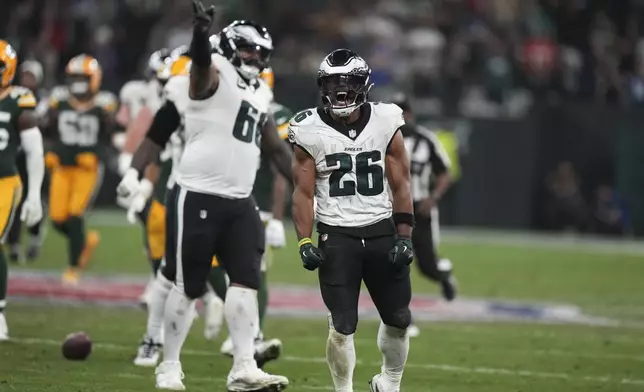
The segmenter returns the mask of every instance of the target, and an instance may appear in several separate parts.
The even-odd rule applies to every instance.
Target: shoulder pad
[[[37,100],[33,92],[29,89],[25,87],[21,86],[12,86],[9,94],[12,99],[16,100],[18,107],[25,109],[32,109],[36,108],[37,104]]]
[[[319,136],[315,127],[316,119],[318,116],[315,108],[312,108],[301,111],[291,118],[288,127],[288,141],[293,144],[295,144],[307,151],[312,157],[316,157],[318,149]]]
[[[310,108],[301,111],[297,113],[290,119],[289,126],[292,127],[299,127],[297,128],[305,127],[309,125],[314,124],[318,116],[316,108]]]
[[[49,108],[57,108],[60,103],[65,101],[69,98],[69,93],[67,87],[63,86],[57,86],[52,89],[49,99]]]
[[[405,122],[403,114],[403,110],[397,105],[392,103],[376,102],[371,102],[372,108],[372,112],[375,116],[384,118],[383,121],[388,121],[392,126],[394,131],[396,130],[405,124]]]
[[[118,100],[116,96],[112,93],[107,91],[100,91],[96,96],[95,100],[96,106],[100,107],[104,110],[109,113],[113,113],[117,111],[118,105]]]

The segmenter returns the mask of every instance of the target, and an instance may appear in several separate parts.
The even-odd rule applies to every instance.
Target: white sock
[[[383,381],[388,382],[390,388],[399,388],[402,378],[404,367],[408,356],[409,348],[409,339],[406,330],[388,326],[381,322],[378,333],[378,345],[383,357],[383,363],[382,367]]]
[[[352,383],[354,370],[356,362],[356,354],[354,344],[354,335],[344,335],[337,332],[332,328],[330,328],[326,348],[326,357],[333,381],[336,392],[353,392],[353,387]]]
[[[204,303],[204,304],[208,304],[211,301],[216,300],[217,296],[210,284],[207,284],[207,288],[206,292],[201,298]]]
[[[172,287],[166,302],[164,320],[164,361],[179,361],[181,349],[184,343],[194,318],[195,301],[187,297],[180,288],[179,289],[176,285]]]
[[[166,302],[173,285],[159,270],[156,277],[150,287],[150,292],[148,305],[147,336],[157,343],[162,342],[162,332],[164,317]]]
[[[230,286],[227,291],[224,309],[225,317],[228,325],[229,333],[233,343],[234,363],[233,368],[256,367],[254,359],[254,340],[259,323],[257,296],[257,291],[252,289],[235,286]]]

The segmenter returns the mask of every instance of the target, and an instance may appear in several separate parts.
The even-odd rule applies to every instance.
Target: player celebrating
[[[67,86],[53,90],[49,103],[47,136],[53,139],[53,151],[47,154],[47,165],[51,171],[49,213],[55,229],[65,236],[69,242],[69,266],[62,278],[63,283],[69,285],[78,285],[80,270],[86,266],[100,240],[99,232],[91,230],[85,236],[84,216],[100,186],[103,174],[101,159],[101,146],[108,143],[113,123],[113,117],[117,107],[117,100],[112,94],[100,91],[102,72],[98,61],[89,55],[83,54],[71,59],[66,68]]]
[[[323,108],[305,110],[294,117],[289,126],[289,140],[294,144],[293,173],[295,185],[293,196],[293,216],[299,240],[300,255],[305,268],[311,270],[319,269],[319,281],[322,298],[330,313],[326,355],[336,391],[353,392],[353,374],[356,358],[353,338],[358,320],[358,303],[361,284],[363,279],[382,320],[378,334],[377,344],[383,356],[382,371],[370,380],[371,391],[399,391],[409,343],[406,331],[411,319],[409,307],[411,296],[409,265],[413,259],[411,237],[414,219],[410,183],[409,161],[400,129],[404,124],[401,108],[392,104],[368,102],[368,94],[371,87],[369,67],[363,59],[350,50],[338,49],[327,55],[320,65],[317,80],[323,103]],[[319,248],[314,246],[311,239],[314,215],[318,218]],[[393,213],[388,190],[393,194]],[[318,202],[314,212],[314,196]]]
[[[282,342],[278,339],[265,340],[262,330],[268,305],[268,283],[267,272],[272,256],[272,248],[280,248],[286,246],[286,237],[283,222],[287,183],[283,176],[279,175],[274,165],[270,162],[270,158],[264,153],[261,157],[261,163],[253,191],[253,195],[264,195],[270,192],[272,204],[263,202],[261,198],[256,197],[262,220],[266,226],[266,250],[262,259],[260,288],[258,292],[259,319],[260,325],[259,334],[256,339],[255,345],[256,353],[255,357],[260,367],[265,362],[278,358],[281,352]],[[276,125],[281,139],[287,140],[288,132],[288,123],[293,114],[288,108],[274,101],[271,105],[271,112],[275,118]],[[215,273],[211,273],[211,283],[220,296],[225,300],[226,282],[222,284]],[[268,68],[259,75],[268,85],[272,90],[274,87],[274,75],[272,69]],[[222,344],[220,351],[223,355],[233,356],[233,346],[232,341],[229,336]]]
[[[191,325],[195,299],[201,296],[206,288],[206,276],[211,266],[212,255],[216,254],[227,272],[231,283],[226,295],[225,314],[235,349],[234,363],[227,380],[228,391],[253,391],[265,388],[280,390],[288,385],[288,379],[261,372],[254,360],[254,340],[258,326],[257,292],[261,260],[264,249],[264,229],[253,201],[250,196],[259,162],[260,146],[270,152],[280,172],[290,179],[290,152],[279,137],[274,120],[268,113],[272,95],[270,88],[257,77],[266,66],[272,51],[272,41],[266,29],[251,22],[235,22],[221,32],[223,56],[211,53],[208,34],[214,15],[214,6],[207,10],[200,2],[194,2],[194,27],[191,48],[192,62],[188,88],[190,100],[185,112],[186,146],[180,162],[178,182],[168,196],[167,220],[169,240],[166,249],[166,259],[176,257],[176,283],[166,300],[164,361],[157,368],[157,388],[183,390],[180,351]],[[133,157],[132,170],[140,172],[165,144],[168,138],[149,134]],[[120,186],[120,193],[136,192],[138,172],[125,177]]]
[[[16,51],[5,41],[0,39],[0,341],[8,339],[8,330],[4,314],[8,275],[7,264],[2,247],[7,233],[11,225],[21,198],[22,186],[16,166],[18,147],[22,146],[25,152],[29,191],[23,205],[20,218],[29,226],[37,224],[42,218],[42,208],[40,191],[44,174],[44,161],[42,136],[37,126],[38,122],[35,113],[37,102],[33,92],[26,88],[11,85],[15,75],[18,61]]]
[[[164,242],[158,245],[162,255],[165,250],[166,235],[165,220],[166,215],[165,202],[165,195],[174,185],[176,177],[176,169],[182,153],[183,135],[182,118],[189,100],[187,82],[189,57],[180,51],[169,59],[170,72],[172,76],[164,87],[165,102],[155,115],[149,133],[153,135],[171,135],[159,160],[168,152],[172,158],[164,162],[148,164],[138,191],[129,201],[128,218],[132,223],[136,223],[136,216],[140,215],[150,208],[152,202],[156,207],[155,221],[161,220],[162,238]],[[164,263],[147,290],[147,303],[148,317],[145,335],[139,347],[134,365],[146,367],[157,365],[161,347],[162,324],[166,301],[176,275],[176,265],[173,257],[165,259]],[[216,338],[223,321],[223,302],[210,288],[202,297],[205,313],[205,337]]]

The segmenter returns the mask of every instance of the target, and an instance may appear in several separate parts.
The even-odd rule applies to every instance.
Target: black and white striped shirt
[[[449,168],[451,164],[448,156],[441,143],[433,132],[428,129],[418,125],[412,124],[407,124],[401,128],[403,135],[406,148],[409,156],[411,167],[411,190],[414,201],[418,201],[430,196],[431,177],[440,175],[446,172]]]

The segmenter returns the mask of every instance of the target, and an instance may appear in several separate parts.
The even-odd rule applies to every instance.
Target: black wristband
[[[211,53],[211,47],[208,35],[195,27],[193,31],[193,35],[189,51],[190,56],[194,64],[201,67],[208,67],[212,64]]]
[[[393,214],[393,218],[394,222],[396,225],[401,224],[406,224],[412,227],[416,226],[415,225],[415,221],[414,216],[412,213],[403,213],[399,212]]]

